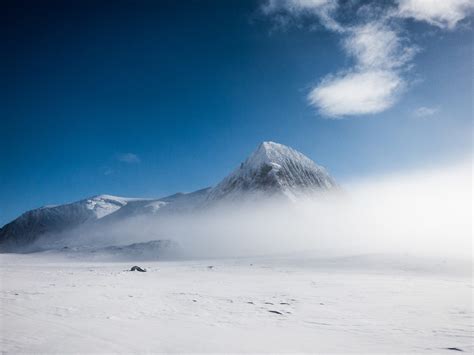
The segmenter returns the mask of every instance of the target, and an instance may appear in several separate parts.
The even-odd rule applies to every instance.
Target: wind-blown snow
[[[154,201],[149,203],[144,207],[150,208],[152,211],[154,213],[159,212],[157,211],[168,203],[164,201]]]
[[[382,257],[370,267],[363,258],[346,260],[328,259],[313,263],[296,255],[286,259],[257,258],[230,260],[207,260],[180,262],[102,262],[61,260],[49,254],[0,255],[0,349],[6,353],[173,353],[304,353],[453,353],[446,348],[457,348],[472,354],[472,281],[470,277],[447,273],[427,265],[424,271],[411,268],[400,258],[398,269],[389,269]],[[148,269],[145,273],[128,271],[134,264]]]
[[[117,212],[128,204],[146,200],[134,198],[128,198],[109,195],[99,195],[69,204],[52,206],[45,206],[25,213],[15,220],[0,229],[0,242],[7,248],[11,248],[15,249],[28,247],[31,243],[36,241],[40,235],[56,234],[71,230],[81,225],[93,223]]]
[[[158,199],[142,199],[121,197],[109,195],[99,195],[69,204],[42,208],[30,211],[0,229],[0,243],[5,251],[23,249],[30,252],[34,248],[41,248],[46,246],[32,245],[40,239],[59,242],[59,235],[83,226],[92,226],[92,229],[102,225],[116,223],[136,216],[161,216],[167,214],[179,214],[211,207],[215,203],[232,200],[255,200],[271,197],[282,197],[291,199],[311,195],[315,192],[335,189],[336,184],[323,167],[319,166],[306,156],[289,147],[273,142],[263,142],[238,169],[213,188],[206,188],[188,194],[180,193]]]

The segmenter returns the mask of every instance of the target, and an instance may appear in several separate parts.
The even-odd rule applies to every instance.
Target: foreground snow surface
[[[44,352],[70,353],[141,352],[312,352],[409,353],[413,352],[456,353],[446,348],[458,348],[470,354],[473,350],[472,282],[469,271],[463,275],[406,268],[351,267],[347,260],[339,267],[333,262],[327,264],[265,258],[160,262],[106,262],[58,259],[48,255],[11,255],[1,255],[1,280],[0,350],[7,353]],[[148,268],[146,273],[128,271],[133,264]]]

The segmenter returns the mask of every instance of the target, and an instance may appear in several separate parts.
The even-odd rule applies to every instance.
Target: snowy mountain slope
[[[145,199],[129,201],[126,205],[116,211],[97,221],[97,223],[112,223],[115,221],[137,216],[148,216],[163,215],[169,213],[178,213],[192,210],[202,205],[203,201],[207,198],[207,194],[210,188],[206,188],[190,193],[178,193],[165,197],[157,199]]]
[[[103,218],[117,211],[131,202],[137,201],[137,199],[120,197],[108,195],[100,195],[72,203],[63,205],[42,207],[25,213],[0,229],[0,241],[4,249],[14,248],[20,246],[28,244],[36,240],[41,235],[57,233],[73,228],[79,225],[92,222]]]
[[[41,208],[29,211],[0,229],[0,250],[6,251],[14,250],[33,243],[41,237],[50,236],[56,240],[59,233],[66,232],[80,226],[88,226],[89,229],[112,224],[134,217],[164,215],[168,213],[178,213],[192,210],[198,207],[205,200],[209,188],[189,193],[179,193],[159,199],[147,199],[127,198],[108,195],[101,195],[68,204]],[[44,242],[49,238],[43,238]]]
[[[300,195],[319,190],[328,190],[336,187],[336,184],[324,168],[317,165],[310,159],[301,153],[289,147],[273,142],[263,142],[239,167],[209,192],[208,200],[239,199],[251,193],[257,196],[277,194],[293,199]]]
[[[32,243],[42,236],[52,235],[71,230],[81,225],[96,226],[110,224],[137,216],[157,216],[194,211],[210,206],[220,201],[255,200],[271,196],[279,196],[293,200],[303,196],[311,196],[312,192],[336,188],[336,184],[326,170],[301,153],[289,147],[273,142],[263,142],[237,169],[212,188],[207,188],[189,193],[179,193],[159,199],[147,199],[127,198],[108,195],[100,195],[69,204],[39,208],[25,213],[0,229],[0,250],[12,250]]]

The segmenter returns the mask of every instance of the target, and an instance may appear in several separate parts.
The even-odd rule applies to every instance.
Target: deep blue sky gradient
[[[242,161],[263,140],[273,140],[296,148],[327,168],[337,180],[342,182],[358,177],[445,163],[472,152],[472,28],[440,33],[425,24],[409,24],[413,39],[423,50],[417,55],[411,75],[413,83],[393,108],[383,113],[339,120],[323,119],[304,99],[310,88],[324,76],[350,64],[340,47],[340,37],[324,30],[306,31],[291,27],[285,31],[272,31],[272,23],[258,14],[258,1],[24,1],[14,0],[2,12],[1,104],[0,113],[0,226],[27,210],[47,204],[60,204],[103,193],[127,196],[159,197],[179,191],[190,191],[215,184]],[[411,112],[419,106],[438,107],[440,112],[430,117],[416,119]],[[140,163],[128,164],[117,159],[123,153],[133,153],[140,157]]]

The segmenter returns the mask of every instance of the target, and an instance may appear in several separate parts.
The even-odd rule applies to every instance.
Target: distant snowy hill
[[[111,214],[116,212],[131,202],[137,201],[137,199],[119,197],[108,195],[99,195],[73,203],[56,206],[47,206],[26,212],[16,219],[3,227],[0,231],[0,243],[9,247],[23,246],[36,240],[38,236],[53,233],[58,233],[80,225],[101,219]]]
[[[44,207],[27,212],[0,229],[0,249],[6,251],[15,250],[32,243],[40,237],[65,232],[82,225],[112,223],[136,216],[148,215],[152,216],[170,213],[179,213],[204,208],[221,201],[256,200],[271,196],[276,196],[295,200],[302,196],[310,196],[313,192],[336,188],[336,183],[326,170],[301,153],[289,147],[273,142],[263,142],[238,168],[214,187],[200,190],[190,193],[179,193],[159,199],[145,199],[127,198],[108,195],[100,195],[69,204]]]

